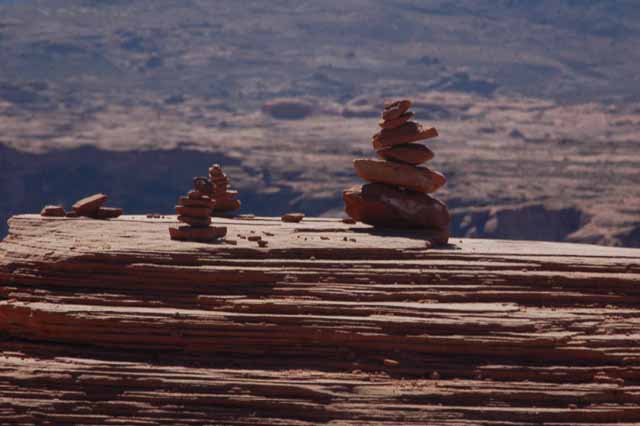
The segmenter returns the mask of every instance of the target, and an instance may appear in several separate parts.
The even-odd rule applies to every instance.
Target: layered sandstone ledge
[[[424,236],[409,230],[384,231],[330,219],[305,219],[300,223],[282,223],[279,218],[216,219],[228,228],[227,241],[210,244],[171,241],[166,227],[177,223],[174,217],[154,219],[127,215],[115,220],[67,219],[23,215],[10,219],[10,233],[0,246],[0,424],[130,424],[341,425],[412,424],[484,425],[638,423],[640,415],[640,250],[569,244],[452,239],[445,249],[428,249]],[[269,244],[264,248],[255,243],[257,234]]]

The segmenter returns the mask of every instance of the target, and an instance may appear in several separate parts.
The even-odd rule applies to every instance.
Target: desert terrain
[[[352,159],[375,156],[371,145],[384,99],[401,97],[412,98],[417,120],[440,131],[440,136],[428,143],[436,155],[430,164],[449,179],[440,195],[454,212],[451,229],[454,236],[569,241],[640,247],[640,87],[637,75],[640,8],[632,1],[505,1],[498,4],[487,1],[271,2],[268,6],[258,2],[152,1],[0,1],[0,233],[7,233],[6,220],[15,213],[38,212],[44,204],[72,202],[91,193],[104,192],[128,213],[169,213],[194,176],[204,174],[212,162],[222,164],[240,193],[243,214],[276,215],[289,211],[337,217],[342,215],[341,190],[360,182],[351,165]]]

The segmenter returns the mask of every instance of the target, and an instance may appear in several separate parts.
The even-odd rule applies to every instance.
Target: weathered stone
[[[236,199],[238,192],[229,189],[229,179],[220,166],[216,164],[209,168],[210,179],[214,187],[212,194],[215,201],[215,205],[213,209],[213,214],[224,215],[229,212],[231,212],[239,209],[241,205],[240,201]]]
[[[434,157],[434,153],[426,146],[419,144],[412,143],[410,144],[399,145],[386,149],[377,151],[378,156],[385,160],[402,162],[413,165],[418,165],[430,160]]]
[[[412,191],[401,190],[393,186],[376,183],[353,187],[343,192],[346,213],[355,220],[376,226],[396,228],[426,228],[440,230],[446,230],[451,218],[446,206],[443,202],[426,194]]]
[[[195,200],[208,199],[209,199],[208,195],[202,193],[202,192],[195,190],[190,190],[187,195],[189,199]]]
[[[401,126],[410,120],[414,116],[413,112],[407,112],[394,119],[390,120],[383,120],[379,121],[379,126],[384,129],[391,129],[396,128]]]
[[[179,227],[170,227],[169,230],[171,239],[176,240],[184,241],[209,242],[224,237],[227,233],[227,227],[214,227],[210,226],[206,227],[198,227],[183,226]]]
[[[188,224],[195,227],[203,227],[207,226],[211,224],[211,218],[209,217],[203,218],[199,218],[181,215],[176,219],[181,222]]]
[[[176,214],[186,216],[197,218],[205,218],[210,217],[211,213],[211,208],[205,207],[193,207],[181,206],[179,205],[175,207]]]
[[[180,205],[188,207],[204,207],[212,209],[215,203],[208,197],[203,197],[202,199],[194,200],[187,197],[180,197],[179,202]]]
[[[0,243],[1,424],[101,425],[234,424],[267,426],[328,424],[414,426],[421,424],[529,426],[535,424],[573,425],[640,424],[640,413],[636,404],[640,353],[637,330],[640,313],[640,250],[577,244],[456,238],[437,250],[428,250],[430,229],[374,229],[364,224],[348,225],[331,218],[313,218],[313,226],[284,226],[274,218],[261,218],[256,222],[225,220],[230,238],[205,245],[158,238],[169,225],[142,216],[108,221],[54,220],[34,214],[11,217],[9,237]],[[272,232],[267,248],[236,238],[237,232]]]
[[[95,214],[101,206],[105,203],[108,198],[106,194],[98,193],[82,199],[76,202],[72,207],[77,214],[81,216],[90,216]]]
[[[432,193],[445,184],[446,180],[442,174],[424,167],[418,167],[400,163],[369,159],[358,159],[353,162],[357,174],[364,179],[370,182],[386,183],[391,185],[395,185],[425,193]]]
[[[416,123],[410,121],[399,127],[394,129],[385,129],[375,134],[373,138],[373,145],[374,149],[378,150],[391,147],[397,145],[420,141],[438,136],[437,129],[433,128],[424,129]]]
[[[388,103],[385,103],[385,107],[382,116],[383,120],[393,120],[399,117],[403,114],[410,108],[411,104],[411,100],[399,100],[401,101],[396,101]]]
[[[223,198],[221,199],[216,199],[216,203],[213,212],[216,213],[222,213],[229,212],[237,210],[242,206],[240,200],[233,199],[229,198]]]
[[[117,218],[123,214],[123,208],[107,207],[100,207],[97,212],[90,217],[98,219],[104,219]]]
[[[65,217],[66,214],[63,206],[57,205],[47,205],[42,209],[40,214],[41,216],[50,217]]]
[[[194,190],[206,195],[211,194],[213,191],[214,187],[211,181],[206,177],[195,177],[193,180],[193,186]]]
[[[282,222],[297,223],[303,220],[303,219],[305,215],[302,213],[286,213],[288,214],[284,214],[281,218]]]

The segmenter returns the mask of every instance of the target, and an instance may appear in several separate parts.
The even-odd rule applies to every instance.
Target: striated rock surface
[[[429,250],[415,231],[378,229],[329,219],[307,218],[300,224],[283,224],[279,218],[221,219],[234,243],[223,241],[212,244],[173,242],[166,237],[167,226],[176,224],[175,216],[160,220],[130,215],[106,221],[22,215],[10,219],[10,234],[0,245],[0,424],[182,425],[229,424],[242,425],[506,425],[557,424],[586,425],[640,422],[640,350],[638,329],[640,314],[640,250],[569,244],[453,239],[449,247]],[[264,248],[239,235],[260,235]]]

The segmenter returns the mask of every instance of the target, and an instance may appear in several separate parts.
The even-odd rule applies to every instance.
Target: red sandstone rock
[[[50,217],[65,217],[66,214],[63,206],[57,205],[47,205],[42,209],[40,214],[41,216]]]
[[[205,207],[195,207],[179,206],[179,205],[175,207],[175,212],[179,215],[192,217],[199,218],[205,218],[210,217],[211,213],[211,208]]]
[[[393,120],[399,117],[403,114],[410,108],[411,104],[411,100],[399,100],[401,101],[396,101],[388,103],[385,103],[385,107],[382,116],[383,120],[387,121],[389,120]]]
[[[215,203],[208,197],[203,197],[200,199],[191,199],[187,197],[180,197],[179,204],[186,207],[204,207],[212,209]]]
[[[355,220],[376,226],[387,227],[427,228],[441,231],[446,230],[450,221],[450,215],[446,206],[443,202],[426,194],[410,191],[400,190],[393,186],[377,183],[349,188],[343,194],[347,214]]]
[[[105,207],[100,207],[97,212],[90,217],[98,219],[104,219],[117,218],[123,214],[123,208]]]
[[[394,129],[385,129],[375,134],[373,138],[373,145],[374,149],[378,150],[391,147],[397,145],[420,141],[438,136],[438,131],[434,128],[423,129],[421,126],[414,122],[408,122],[403,125]]]
[[[427,193],[433,192],[445,184],[446,180],[442,174],[424,167],[417,167],[406,164],[369,159],[359,159],[353,161],[354,167],[358,175],[369,182],[377,182],[400,186],[420,192]]]
[[[220,165],[216,164],[209,168],[209,176],[214,188],[211,195],[215,201],[215,205],[213,209],[213,215],[224,215],[227,213],[237,210],[241,207],[241,202],[236,199],[238,192],[229,189],[229,178],[223,171]]]
[[[169,229],[171,239],[176,240],[185,241],[208,242],[213,241],[226,235],[227,231],[227,227],[211,227],[213,226],[203,227],[182,226],[177,228],[171,226]]]
[[[242,206],[240,200],[225,198],[223,199],[216,199],[215,206],[213,210],[213,214],[217,214],[231,212],[237,210]]]
[[[640,311],[640,250],[546,242],[452,239],[451,246],[431,251],[421,239],[429,231],[373,229],[366,225],[347,225],[332,219],[315,218],[307,235],[297,227],[280,226],[276,218],[254,222],[228,220],[230,233],[252,228],[277,234],[269,240],[270,253],[257,253],[256,243],[185,244],[156,237],[167,225],[142,217],[116,221],[52,220],[31,214],[10,218],[10,237],[0,243],[0,396],[0,423],[22,425],[82,425],[233,424],[269,426],[330,424],[415,426],[420,424],[525,426],[547,424],[561,425],[640,424],[640,412],[636,406],[639,351],[637,328]],[[399,364],[385,367],[385,358]],[[332,239],[313,238],[320,232]]]
[[[190,190],[187,195],[189,199],[195,200],[208,199],[209,199],[209,197],[201,192],[196,190]]]
[[[434,157],[434,153],[426,146],[420,144],[410,143],[412,144],[399,145],[386,149],[377,151],[378,156],[389,161],[396,161],[414,165],[418,165],[430,160]]]
[[[390,120],[383,120],[379,121],[379,126],[384,129],[391,129],[399,127],[404,124],[414,116],[413,112],[407,112],[394,119]]]
[[[77,214],[81,216],[88,216],[95,215],[100,207],[105,203],[108,198],[106,194],[99,193],[82,199],[76,202],[72,207]]]
[[[193,217],[180,215],[177,219],[180,221],[195,227],[205,227],[211,224],[211,219],[210,217],[202,218]]]
[[[287,213],[281,217],[282,222],[297,223],[303,220],[303,219],[305,215],[302,213]]]

